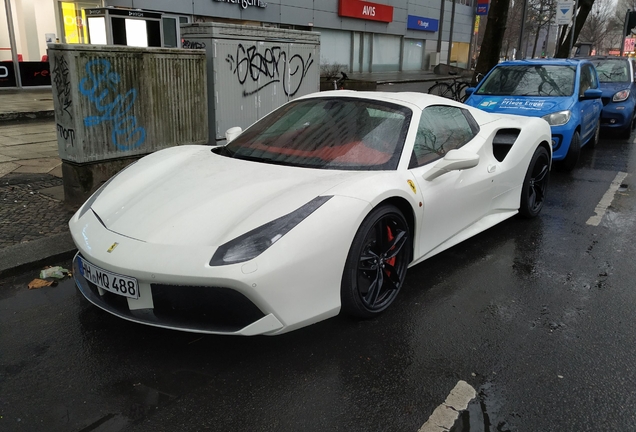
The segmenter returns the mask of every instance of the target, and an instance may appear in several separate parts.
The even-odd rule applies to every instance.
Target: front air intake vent
[[[511,129],[502,129],[498,131],[493,139],[493,152],[496,159],[501,163],[505,158],[516,141],[520,133],[520,129]]]

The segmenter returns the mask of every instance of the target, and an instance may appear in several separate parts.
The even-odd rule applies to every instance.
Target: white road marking
[[[476,397],[476,392],[474,388],[464,381],[460,380],[450,393],[444,402],[436,408],[427,421],[417,432],[448,432],[459,416],[460,412],[466,409],[470,401]]]
[[[586,222],[588,225],[597,226],[599,225],[608,208],[611,204],[614,198],[616,192],[628,174],[623,172],[618,172],[615,178],[595,209],[595,215],[590,217]]]

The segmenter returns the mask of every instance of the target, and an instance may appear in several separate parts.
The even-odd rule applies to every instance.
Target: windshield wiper
[[[238,159],[256,162],[268,163],[269,164],[288,166],[296,166],[295,164],[284,161],[274,159],[270,157],[261,157],[244,155],[240,155],[235,153],[232,157]]]

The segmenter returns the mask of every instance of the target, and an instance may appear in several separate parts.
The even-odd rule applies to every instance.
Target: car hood
[[[119,174],[101,192],[90,207],[106,228],[121,235],[156,244],[217,246],[263,224],[293,211],[351,177],[363,176],[369,172],[355,172],[298,168],[227,158],[213,153],[208,146],[181,146],[157,152],[142,159]]]
[[[606,83],[600,82],[600,88],[602,91],[602,97],[612,97],[616,92],[630,88],[630,82],[610,82]]]
[[[571,96],[565,97],[514,96],[504,96],[480,95],[472,94],[465,103],[471,106],[493,113],[500,113],[539,117],[555,112],[564,110],[571,109],[573,99]]]

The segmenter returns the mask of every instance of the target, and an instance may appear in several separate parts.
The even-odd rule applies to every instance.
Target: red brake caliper
[[[391,230],[389,226],[387,226],[387,238],[390,243],[394,238],[394,237]],[[386,259],[386,263],[393,267],[395,265],[396,257],[394,257],[387,260]],[[385,271],[390,277],[390,271],[386,270]],[[389,251],[389,252],[393,250],[395,247],[394,245]]]

